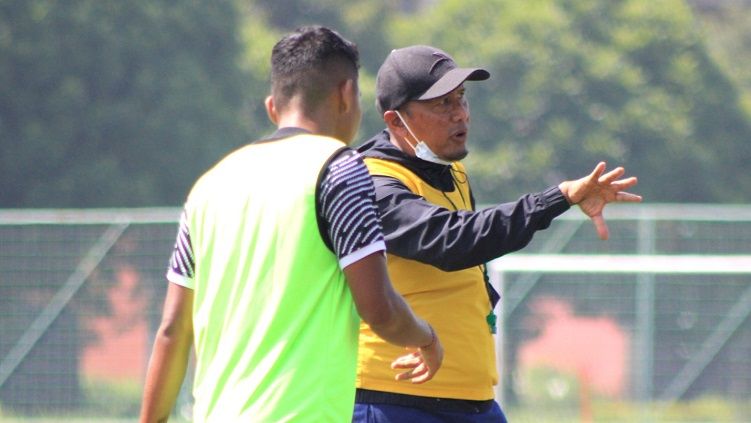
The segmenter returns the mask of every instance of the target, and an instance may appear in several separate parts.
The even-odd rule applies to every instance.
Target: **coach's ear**
[[[396,127],[403,127],[401,120],[396,113],[392,110],[388,110],[384,112],[383,117],[384,122],[389,128]]]
[[[267,115],[270,120],[274,125],[278,125],[278,113],[275,106],[274,102],[273,97],[269,95],[266,98],[264,102],[267,114]]]
[[[390,133],[397,135],[400,137],[406,137],[407,135],[405,126],[400,117],[393,110],[389,110],[383,113],[383,119]]]

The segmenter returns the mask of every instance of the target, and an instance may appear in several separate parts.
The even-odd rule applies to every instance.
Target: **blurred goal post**
[[[751,274],[751,255],[715,255],[693,254],[688,255],[598,254],[511,254],[489,262],[491,281],[499,292],[505,293],[507,274],[632,274],[636,276],[664,274],[721,275]],[[751,285],[749,285],[729,310],[720,323],[662,393],[655,398],[651,394],[639,400],[659,399],[667,404],[677,401],[683,395],[732,335],[751,313]],[[645,352],[650,349],[654,315],[653,305],[654,299],[654,279],[639,278],[637,283],[642,294],[641,299],[647,302],[647,306],[637,307],[638,317],[636,340]],[[636,384],[651,391],[651,383],[647,380],[653,371],[651,354],[645,353],[647,358],[636,370]],[[503,371],[505,350],[504,335],[505,318],[501,320],[496,341],[498,370]],[[500,376],[495,398],[503,402],[504,378]],[[505,316],[509,314],[504,308],[504,295],[496,312]],[[526,295],[532,287],[528,286],[522,295]]]

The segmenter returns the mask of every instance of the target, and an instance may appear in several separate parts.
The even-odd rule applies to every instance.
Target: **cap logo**
[[[429,71],[431,75],[435,69],[438,65],[444,61],[448,61],[451,62],[452,60],[451,58],[444,54],[439,52],[434,52],[431,54],[439,59],[435,60],[431,67]]]

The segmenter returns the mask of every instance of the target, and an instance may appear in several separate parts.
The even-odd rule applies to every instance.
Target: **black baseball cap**
[[[376,106],[381,114],[389,110],[395,110],[411,100],[428,100],[442,96],[450,92],[467,80],[479,81],[488,79],[490,75],[487,70],[480,68],[460,68],[449,54],[437,48],[424,45],[415,45],[391,51],[378,71],[376,81]]]

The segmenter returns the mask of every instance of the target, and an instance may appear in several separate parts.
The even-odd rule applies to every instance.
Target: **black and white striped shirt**
[[[342,269],[370,254],[386,249],[379,215],[376,208],[373,182],[361,157],[356,151],[347,149],[331,160],[321,179],[318,202],[325,230],[324,236],[328,235],[328,244],[332,246]],[[167,276],[168,280],[187,286],[193,286],[183,281],[193,279],[195,264],[186,217],[183,212],[179,226],[176,242],[170,261]]]

